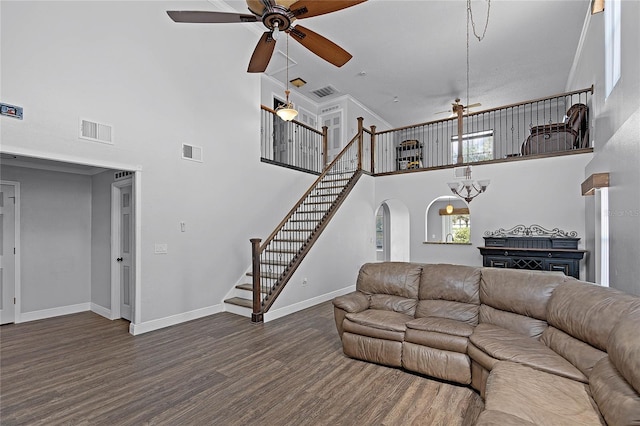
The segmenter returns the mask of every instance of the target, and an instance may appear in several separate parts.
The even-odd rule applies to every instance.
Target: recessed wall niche
[[[427,208],[425,215],[425,243],[442,244],[470,244],[470,212],[468,204],[463,200],[458,197],[452,196],[440,196],[432,201]],[[449,212],[446,208],[449,204],[454,208]]]

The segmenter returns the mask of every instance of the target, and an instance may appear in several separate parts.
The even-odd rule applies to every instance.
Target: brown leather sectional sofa
[[[472,386],[485,398],[485,410],[478,418],[477,425],[537,425],[598,424],[623,425],[640,424],[640,298],[615,290],[576,280],[558,273],[475,267],[457,265],[384,262],[364,264],[357,275],[356,292],[333,299],[335,319],[345,354],[350,357],[404,369],[445,380]]]

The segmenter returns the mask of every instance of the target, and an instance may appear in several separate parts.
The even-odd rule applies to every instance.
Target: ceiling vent
[[[318,89],[312,91],[313,94],[320,98],[322,98],[338,93],[337,89],[336,89],[330,85],[325,87]]]
[[[202,147],[186,144],[182,144],[182,158],[188,160],[202,162]]]
[[[114,173],[114,180],[117,181],[123,180],[133,175],[133,172],[131,171],[118,171]]]
[[[112,126],[92,121],[85,119],[80,119],[80,131],[79,138],[96,142],[104,143],[113,144],[113,131]]]

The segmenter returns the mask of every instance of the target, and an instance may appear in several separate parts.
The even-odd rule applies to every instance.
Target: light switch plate
[[[168,252],[168,244],[164,243],[156,243],[155,246],[154,253],[157,254],[167,254]]]

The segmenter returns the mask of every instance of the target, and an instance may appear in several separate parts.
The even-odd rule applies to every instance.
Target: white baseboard
[[[59,307],[41,310],[28,312],[21,312],[19,320],[15,322],[25,322],[38,320],[76,313],[83,312],[91,310],[91,304],[87,302],[78,304]]]
[[[111,310],[100,305],[94,304],[96,303],[91,303],[90,306],[90,310],[95,313],[108,319],[112,320],[111,314]]]
[[[175,325],[192,320],[219,313],[224,311],[224,307],[220,304],[174,315],[149,321],[142,322],[137,324],[131,323],[129,330],[130,334],[137,335],[149,332],[163,328]]]
[[[309,299],[287,306],[270,311],[264,314],[264,321],[265,323],[299,311],[333,299],[334,298],[355,291],[355,285],[353,285],[348,287],[325,294]]]

